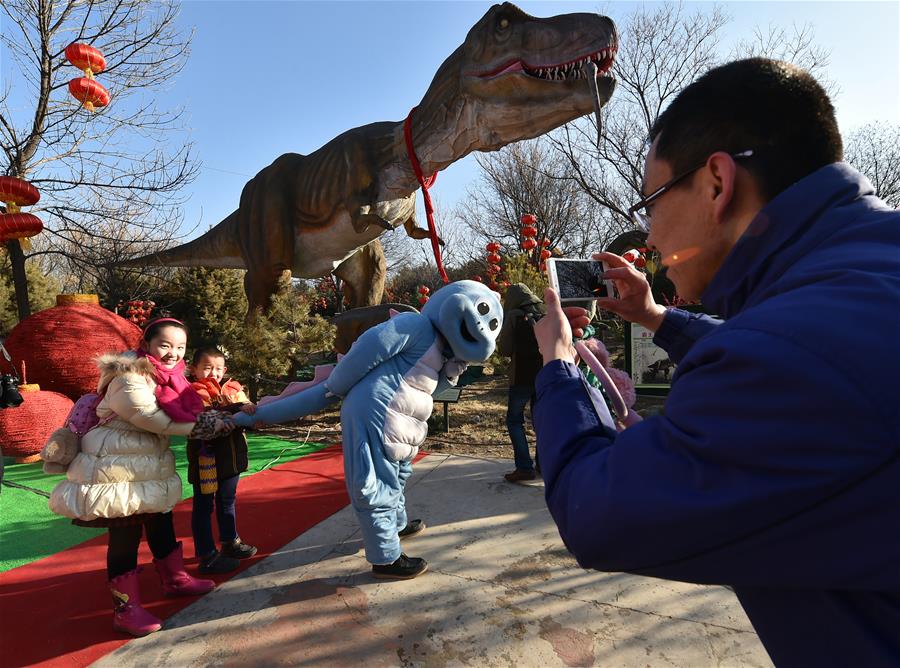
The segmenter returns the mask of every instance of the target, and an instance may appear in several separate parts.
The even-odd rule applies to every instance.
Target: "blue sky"
[[[468,30],[492,3],[469,1],[443,2],[263,2],[194,0],[183,3],[180,22],[195,30],[191,58],[168,95],[187,106],[192,139],[204,168],[191,188],[184,229],[199,225],[198,233],[228,215],[237,205],[243,183],[284,152],[309,153],[347,129],[375,121],[401,120],[422,96],[441,62],[462,42]],[[900,4],[891,2],[721,2],[733,19],[724,33],[723,49],[739,38],[749,38],[755,26],[813,24],[817,44],[832,52],[828,75],[840,87],[835,102],[842,131],[876,119],[900,123]],[[478,175],[473,155],[442,171],[432,192],[438,206],[451,209]],[[522,2],[517,3],[532,15],[545,16],[574,11],[598,11],[621,20],[638,5],[628,2]],[[687,10],[713,7],[711,3],[687,3]]]
[[[283,152],[309,153],[350,128],[377,121],[402,120],[423,95],[440,63],[461,43],[469,29],[492,4],[473,0],[439,1],[342,1],[188,0],[181,5],[180,26],[195,33],[186,68],[159,95],[161,105],[185,106],[189,138],[202,165],[198,179],[188,187],[183,231],[195,236],[236,209],[244,183]],[[813,24],[817,44],[831,52],[827,75],[840,89],[834,100],[843,131],[874,120],[900,123],[900,3],[893,1],[861,2],[732,2],[719,3],[733,19],[723,33],[722,47],[725,54],[737,39],[750,39],[755,27]],[[442,171],[432,192],[437,208],[449,212],[479,175],[472,155]],[[602,12],[621,22],[640,5],[632,2],[522,2],[516,3],[532,15],[545,16],[568,12]],[[687,12],[712,9],[712,2],[684,2]],[[2,76],[15,87],[15,77],[8,61],[2,64]],[[420,221],[425,220],[419,197]]]

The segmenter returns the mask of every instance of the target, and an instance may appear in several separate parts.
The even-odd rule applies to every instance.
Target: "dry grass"
[[[430,424],[430,432],[423,446],[423,450],[449,454],[508,459],[512,462],[512,449],[505,425],[506,403],[508,379],[506,375],[493,375],[493,369],[487,366],[483,377],[463,389],[460,402],[449,405],[450,430],[445,433],[443,422],[443,404],[436,403]],[[262,432],[294,440],[302,440],[306,438],[314,442],[339,442],[341,433],[338,409],[333,409],[289,425],[281,425],[264,428]],[[642,414],[662,404],[660,399],[639,397],[636,408]],[[535,435],[526,421],[528,438],[533,448]]]

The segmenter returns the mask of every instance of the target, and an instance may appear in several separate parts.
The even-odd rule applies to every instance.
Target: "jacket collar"
[[[702,303],[707,310],[724,318],[731,317],[752,303],[754,293],[776,280],[796,262],[820,241],[820,235],[811,230],[825,211],[836,206],[848,204],[862,197],[873,194],[874,190],[867,178],[843,161],[823,167],[797,182],[772,199],[756,216],[728,255],[702,296]]]

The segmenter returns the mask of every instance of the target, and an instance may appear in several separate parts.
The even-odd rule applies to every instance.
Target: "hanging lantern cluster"
[[[491,241],[486,245],[487,255],[486,259],[487,263],[486,271],[489,276],[488,286],[491,290],[498,291],[498,286],[497,280],[502,270],[500,263],[502,259],[499,253],[501,246],[497,241]]]
[[[429,298],[430,289],[425,285],[421,285],[418,289],[418,295],[419,293],[418,301],[420,305],[424,306],[428,302]]]
[[[66,58],[70,63],[84,72],[85,76],[74,79],[69,82],[69,90],[71,95],[80,102],[88,111],[94,111],[96,107],[104,107],[110,102],[110,95],[103,85],[94,79],[94,74],[103,72],[106,68],[106,60],[99,50],[87,44],[72,43],[65,50]]]
[[[540,270],[544,273],[546,270],[546,260],[552,257],[552,253],[549,248],[551,242],[548,238],[544,238],[541,242],[542,249],[540,253]]]
[[[638,269],[642,269],[647,266],[647,262],[642,252],[648,250],[645,248],[643,249],[631,249],[622,255],[623,259],[634,265]]]
[[[537,247],[538,243],[535,238],[537,236],[536,217],[531,214],[525,214],[521,216],[521,234],[523,238],[521,245],[522,249],[529,252]]]
[[[116,312],[139,327],[143,327],[150,319],[151,314],[156,305],[155,302],[148,300],[131,300],[120,302],[117,306]]]
[[[20,207],[34,205],[40,200],[40,192],[27,181],[18,178],[6,176],[0,176],[0,201],[4,202],[6,212],[0,215],[0,242],[5,242],[12,239],[23,239],[37,235],[42,231],[43,227],[41,220],[33,214],[20,212]]]

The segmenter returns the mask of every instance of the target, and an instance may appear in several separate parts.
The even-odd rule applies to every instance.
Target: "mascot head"
[[[499,295],[479,282],[462,280],[444,286],[435,292],[422,309],[422,314],[426,316],[449,344],[455,357],[467,362],[478,362],[488,360],[495,348],[495,343],[500,331],[503,319],[503,313]]]

